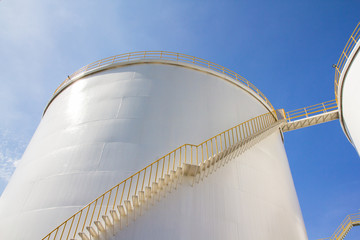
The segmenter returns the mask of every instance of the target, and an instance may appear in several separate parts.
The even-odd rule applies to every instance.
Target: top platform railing
[[[62,86],[71,81],[71,80],[79,75],[103,66],[119,63],[124,63],[136,60],[164,60],[185,63],[191,64],[209,69],[225,75],[243,84],[252,90],[274,110],[274,108],[270,102],[262,92],[246,79],[238,74],[222,66],[212,62],[203,59],[188,55],[179,53],[164,51],[141,51],[137,52],[134,52],[117,55],[96,61],[85,66],[81,68],[72,74],[55,90],[54,95],[60,90]]]
[[[353,32],[346,44],[343,50],[335,68],[335,81],[334,85],[335,89],[335,95],[336,103],[338,100],[338,94],[339,80],[342,72],[347,60],[348,60],[350,54],[359,40],[360,36],[360,22],[359,22]]]

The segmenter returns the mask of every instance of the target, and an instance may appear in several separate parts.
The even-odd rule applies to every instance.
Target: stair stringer
[[[202,172],[201,178],[189,176],[182,176],[176,189],[164,191],[152,202],[145,206],[141,214],[137,215],[135,221],[131,221],[128,226],[119,231],[108,230],[106,238],[101,238],[110,240],[129,239],[135,240],[144,239],[173,239],[177,240],[184,239],[257,239],[307,239],[305,229],[303,225],[300,209],[298,208],[295,214],[291,215],[291,211],[283,210],[284,206],[276,206],[276,211],[282,212],[274,214],[274,203],[270,203],[256,195],[251,194],[245,189],[241,191],[243,196],[233,196],[232,187],[220,187],[224,184],[228,186],[232,184],[237,188],[237,175],[242,174],[246,170],[256,154],[259,150],[275,139],[278,143],[282,141],[280,134],[276,127],[265,133],[257,141],[249,141],[248,146],[252,146],[239,155],[234,154],[232,159],[229,154],[228,160],[223,164],[213,165],[214,169],[208,169],[208,173]],[[253,202],[259,203],[269,209],[267,213],[257,212],[251,212],[255,209],[245,207]],[[266,219],[272,214],[283,217],[284,225],[276,224],[277,219]],[[274,228],[273,231],[268,231],[267,226],[261,226],[266,223]],[[267,152],[262,151],[262,156],[267,156]],[[236,216],[240,213],[245,213],[242,217]],[[250,219],[251,214],[254,214],[254,218]]]
[[[97,229],[92,229],[93,234],[90,234],[91,228],[88,234],[84,233],[79,233],[80,239],[128,239],[132,239],[129,235],[135,236],[138,231],[134,230],[139,222],[151,222],[150,216],[156,216],[159,211],[168,204],[171,205],[172,198],[179,198],[188,191],[194,190],[194,186],[198,189],[200,185],[207,184],[205,179],[212,175],[221,167],[230,163],[234,158],[238,158],[252,147],[281,128],[283,121],[277,121],[269,127],[258,132],[222,152],[211,157],[202,164],[198,165],[183,164],[177,171],[178,178],[169,184],[165,184],[160,191],[152,194],[151,198],[141,204],[137,204],[132,201],[128,208],[134,209],[125,216],[119,213],[121,209],[116,213],[112,212],[110,216],[104,216],[102,221],[98,225]],[[184,234],[176,231],[177,233],[174,239],[178,238]],[[192,168],[193,173],[195,168],[195,174],[189,174]],[[231,239],[231,231],[228,239]],[[185,238],[189,239],[190,235]],[[200,238],[205,237],[199,235]],[[135,239],[142,239],[142,237]],[[138,207],[132,207],[136,205]]]
[[[198,165],[183,164],[181,168],[178,168],[176,172],[177,178],[168,186],[169,190],[174,189],[183,181],[191,181],[191,185],[193,185],[206,177],[216,169],[228,163],[229,161],[243,153],[257,143],[273,132],[278,131],[285,122],[285,120],[280,120],[250,136],[219,153],[211,157],[203,163]],[[141,214],[142,210],[141,208],[137,209],[133,207],[134,205],[133,201],[128,201],[128,206],[118,206],[118,209],[111,213],[103,216],[99,221],[95,223],[96,227],[86,227],[87,232],[79,232],[78,235],[82,240],[95,239],[107,239],[109,234],[115,234],[116,232],[125,228]],[[150,199],[146,199],[147,205],[149,207],[149,201],[155,204],[155,199],[161,195],[161,191],[154,193],[152,188]],[[185,169],[190,167],[198,169],[195,172],[195,176],[187,176]],[[130,211],[126,209],[134,209]],[[123,211],[123,213],[119,212]]]

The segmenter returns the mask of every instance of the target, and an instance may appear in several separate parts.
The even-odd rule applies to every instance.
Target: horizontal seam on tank
[[[66,129],[70,129],[74,127],[84,125],[86,124],[99,122],[103,121],[118,120],[125,120],[140,119],[144,119],[142,118],[129,117],[127,118],[110,118],[104,119],[94,120],[88,121],[73,125],[70,127],[64,128]]]
[[[20,213],[26,213],[39,212],[49,210],[55,209],[68,208],[81,208],[84,206],[82,205],[78,205],[80,206],[74,205],[70,205],[72,206],[66,206],[50,207],[38,209],[26,210],[25,210]]]
[[[36,161],[28,162],[30,163],[21,164],[25,166],[33,163],[37,163],[42,159],[46,158],[54,154],[55,153],[62,151],[64,149],[73,148],[71,147],[80,146],[91,145],[95,143],[123,143],[131,145],[139,145],[130,142],[114,141],[109,141],[105,142],[99,141],[97,142],[85,143],[74,145],[68,146],[61,148],[57,148],[57,150],[56,151],[45,155],[37,159],[40,159]]]
[[[103,121],[118,120],[125,120],[140,119],[144,119],[142,118],[131,117],[127,117],[125,118],[110,118],[95,120],[88,121],[78,124],[77,124],[73,126],[77,126],[85,124],[91,123],[95,122],[94,123]]]
[[[58,176],[75,175],[85,174],[94,173],[116,173],[119,171],[112,171],[106,170],[108,171],[100,170],[102,171],[95,170],[93,171],[77,171],[65,173],[59,174],[55,174],[53,175],[40,178],[37,180],[41,180],[50,178]],[[124,171],[121,173],[130,173],[130,174],[134,172],[134,170],[130,170],[128,171]]]

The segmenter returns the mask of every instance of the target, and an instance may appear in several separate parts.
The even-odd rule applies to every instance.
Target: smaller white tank
[[[360,35],[360,22],[355,29],[344,50],[338,64],[337,69],[337,74],[335,75],[339,77],[338,85],[336,94],[340,112],[340,121],[343,129],[350,142],[353,144],[359,155],[360,153],[360,93],[360,56],[359,51],[360,47],[360,43],[359,39]],[[345,49],[349,49],[348,53]],[[351,50],[351,45],[354,48]]]

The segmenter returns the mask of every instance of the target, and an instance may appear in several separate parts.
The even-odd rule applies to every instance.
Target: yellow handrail
[[[333,240],[337,240],[344,239],[344,238],[354,225],[355,226],[360,225],[360,213],[354,213],[356,214],[351,214],[347,215],[340,225],[335,231],[330,238],[326,238],[324,239]]]
[[[342,72],[346,62],[350,54],[359,40],[360,36],[360,22],[359,22],[348,40],[341,54],[336,66],[335,67],[335,78],[334,82],[335,94],[336,103],[338,100],[338,92],[339,82],[340,76]]]
[[[188,55],[179,53],[164,51],[141,51],[137,52],[134,52],[122,54],[117,55],[96,61],[85,66],[81,68],[72,74],[64,81],[61,84],[55,91],[54,94],[65,84],[71,81],[75,77],[81,74],[86,72],[100,67],[117,63],[127,62],[137,60],[144,60],[142,59],[154,60],[159,59],[171,61],[187,63],[202,67],[204,67],[212,70],[226,75],[234,80],[239,82],[243,84],[252,90],[271,107],[272,111],[274,109],[272,105],[262,92],[246,79],[238,74],[222,66],[212,62],[203,59]]]
[[[65,221],[48,234],[41,240],[60,239],[65,239],[74,238],[78,232],[83,232],[85,227],[94,225],[94,221],[98,221],[101,215],[106,215],[109,210],[114,210],[119,205],[124,205],[125,201],[129,201],[129,196],[139,196],[147,187],[151,187],[150,183],[157,183],[167,175],[174,171],[184,163],[200,165],[207,159],[231,147],[235,144],[268,127],[277,121],[275,111],[255,117],[218,134],[211,138],[197,145],[189,144],[185,144],[177,148],[169,153],[158,159],[113,187],[88,204]]]
[[[335,100],[331,100],[325,102],[306,107],[286,112],[286,118],[288,122],[294,121],[295,120],[299,120],[303,119],[320,114],[325,113],[332,111],[337,110],[337,104]]]

